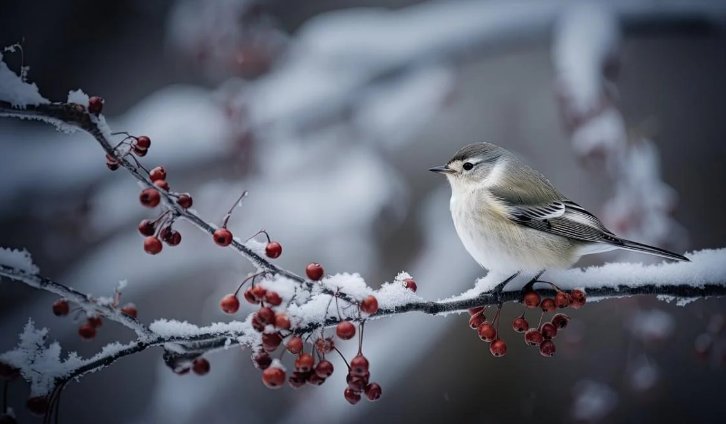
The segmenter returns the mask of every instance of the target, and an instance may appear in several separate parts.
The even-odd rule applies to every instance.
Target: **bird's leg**
[[[526,284],[522,287],[521,291],[523,296],[525,292],[532,290],[534,284],[538,282],[540,277],[542,276],[545,271],[546,270],[541,270]]]
[[[519,275],[520,271],[518,271],[513,274],[498,284],[492,289],[492,293],[500,304],[501,304],[501,299],[500,299],[502,291],[503,291],[504,287],[516,277]]]

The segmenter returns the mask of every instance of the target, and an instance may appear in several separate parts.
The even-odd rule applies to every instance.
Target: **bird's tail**
[[[664,249],[659,248],[636,242],[624,239],[619,239],[622,244],[618,243],[617,246],[620,248],[633,251],[640,252],[662,257],[673,260],[690,262],[689,259],[682,255],[671,252]]]

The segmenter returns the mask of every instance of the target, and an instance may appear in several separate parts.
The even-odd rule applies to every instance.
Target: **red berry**
[[[565,308],[570,305],[568,304],[570,303],[568,294],[564,292],[560,291],[558,291],[555,296],[554,300],[555,304],[558,308]]]
[[[168,191],[170,187],[167,181],[165,180],[160,179],[158,180],[153,181],[153,182],[154,185],[165,191]]]
[[[282,247],[280,243],[275,241],[272,241],[268,242],[265,248],[265,252],[268,257],[273,259],[277,258],[281,255],[282,251]]]
[[[134,144],[132,148],[134,153],[135,154],[140,157],[144,157],[148,153],[148,149],[135,145]]]
[[[144,244],[144,249],[147,254],[155,255],[162,251],[162,245],[161,241],[157,238],[153,236],[145,237]]]
[[[284,384],[286,375],[284,370],[278,367],[269,367],[263,370],[262,377],[263,382],[268,388],[275,389],[280,387]]]
[[[172,229],[170,225],[168,226],[164,226],[159,233],[159,238],[163,241],[167,242],[171,239]]]
[[[368,373],[369,367],[369,363],[367,359],[363,355],[359,353],[350,361],[350,373],[354,376],[362,376]]]
[[[495,327],[489,323],[490,322],[485,321],[477,328],[478,334],[481,339],[486,342],[490,342],[496,339],[497,335],[497,331]]]
[[[498,357],[504,356],[506,354],[507,350],[507,346],[505,342],[501,339],[498,339],[493,341],[490,345],[490,352],[493,356]]]
[[[309,263],[306,268],[306,275],[312,280],[316,281],[322,278],[324,274],[324,270],[322,266],[318,263]]]
[[[282,303],[282,299],[278,293],[273,291],[267,291],[264,296],[265,302],[273,306],[277,306],[281,304]]]
[[[312,355],[308,353],[301,353],[295,361],[295,367],[297,371],[304,372],[308,372],[312,370],[314,365],[314,359]]]
[[[381,396],[382,394],[382,390],[381,386],[377,383],[370,383],[372,384],[368,384],[365,388],[365,394],[369,401],[374,401],[378,400]]]
[[[220,303],[220,307],[222,311],[228,314],[232,314],[236,313],[239,309],[240,303],[235,294],[227,294],[221,299]]]
[[[0,380],[14,380],[20,376],[20,370],[10,365],[0,361]]]
[[[44,416],[48,412],[49,406],[49,402],[47,396],[35,396],[29,398],[26,403],[26,406],[31,413],[37,416]]]
[[[323,384],[324,383],[326,379],[325,378],[320,376],[314,372],[310,372],[309,374],[308,372],[307,383],[309,384],[318,386]]]
[[[254,364],[256,368],[264,370],[268,368],[272,364],[272,359],[268,353],[263,351],[259,351],[253,355],[252,359]]]
[[[470,328],[475,329],[477,329],[480,325],[486,321],[486,316],[482,313],[478,313],[475,315],[470,316],[469,323]]]
[[[356,330],[355,326],[349,321],[341,321],[336,327],[336,335],[340,338],[344,340],[348,340],[354,337]]]
[[[138,226],[138,230],[142,236],[151,236],[154,234],[155,230],[155,226],[153,222],[147,219],[143,219],[139,224]]]
[[[121,308],[121,312],[126,315],[134,319],[136,319],[138,315],[138,311],[136,307],[133,303],[129,303],[127,304]]]
[[[334,347],[334,343],[332,339],[330,338],[318,338],[315,342],[314,344],[316,349],[320,354],[324,354],[328,353],[332,351]]]
[[[263,307],[258,310],[256,314],[257,316],[263,324],[273,324],[275,321],[275,313],[271,308],[267,307]]]
[[[138,146],[142,148],[147,149],[151,146],[151,141],[149,137],[145,136],[140,136],[136,138],[135,143]]]
[[[417,286],[416,281],[410,278],[406,278],[408,279],[403,280],[403,284],[405,288],[415,292],[417,291]]]
[[[334,368],[333,364],[329,361],[322,359],[315,367],[315,374],[322,378],[327,378],[334,373]]]
[[[252,294],[255,298],[257,302],[263,301],[266,294],[266,289],[259,285],[255,285],[257,286],[252,287],[251,292]]]
[[[479,306],[481,307],[476,307],[468,309],[469,314],[473,316],[478,314],[485,309],[483,306]]]
[[[546,298],[541,302],[540,306],[542,310],[542,311],[547,312],[555,311],[556,307],[554,300],[551,298]]]
[[[542,343],[544,339],[542,335],[536,328],[531,328],[525,332],[525,342],[529,345],[534,346],[538,346]]]
[[[139,199],[142,205],[151,208],[157,207],[160,202],[161,197],[158,191],[151,188],[147,188],[143,190],[142,189]]]
[[[255,314],[256,315],[253,315],[251,320],[251,324],[254,330],[261,333],[265,330],[266,325],[261,321],[259,317]]]
[[[220,246],[229,246],[232,242],[233,236],[231,232],[226,228],[219,228],[214,231],[213,236],[215,243]]]
[[[529,325],[527,320],[522,316],[520,316],[513,321],[513,327],[514,331],[521,333],[526,331],[529,329]]]
[[[170,246],[175,246],[179,245],[182,239],[182,238],[181,234],[177,231],[172,231],[169,236],[167,240],[164,241]]]
[[[539,294],[537,292],[533,290],[528,290],[530,291],[526,291],[523,297],[523,303],[529,308],[536,308],[540,303],[541,298]]]
[[[278,333],[262,333],[262,339],[263,349],[268,352],[271,352],[277,349],[277,347],[281,344],[282,340],[282,336]]]
[[[165,168],[164,169],[162,166],[158,166],[154,168],[149,172],[149,176],[152,181],[163,180],[165,180],[167,175]]]
[[[65,316],[69,313],[70,309],[69,302],[65,299],[58,299],[53,303],[52,308],[54,315],[59,316]]]
[[[545,340],[539,345],[540,353],[541,355],[547,357],[552,357],[554,354],[556,350],[554,342],[550,340]]]
[[[104,101],[105,103],[104,99],[98,96],[93,96],[89,98],[88,109],[89,112],[96,115],[100,114],[102,112]]]
[[[191,196],[187,193],[182,193],[184,194],[180,194],[177,200],[177,204],[183,208],[186,209],[191,207],[193,203],[193,200]]]
[[[87,317],[87,322],[93,326],[95,328],[101,327],[102,325],[102,320],[100,316],[94,315],[96,316],[91,316]]]
[[[585,293],[581,290],[577,289],[573,289],[575,290],[570,291],[570,296],[572,299],[572,306],[574,309],[578,309],[582,307],[586,302],[586,298]]]
[[[349,372],[346,376],[346,383],[350,389],[356,392],[360,392],[364,391],[366,384],[367,386],[367,381],[369,374],[367,373],[363,376],[357,376],[353,375]]]
[[[349,402],[352,406],[356,404],[360,401],[361,397],[360,393],[349,388],[344,389],[344,396],[345,400]]]
[[[551,322],[547,322],[543,324],[542,324],[539,330],[545,340],[548,340],[553,338],[556,337],[557,333],[557,327],[553,324]]]
[[[375,296],[369,295],[361,301],[360,306],[361,311],[370,315],[375,314],[378,310],[378,302]]]
[[[199,375],[203,375],[207,374],[210,370],[210,364],[208,360],[204,358],[200,357],[193,360],[192,369],[195,374]]]
[[[80,337],[86,340],[89,340],[94,338],[96,334],[96,327],[87,321],[86,320],[79,328],[78,333]]]
[[[114,171],[118,169],[120,165],[118,161],[114,156],[107,154],[106,157],[106,166],[112,171]]]
[[[302,387],[306,382],[307,378],[307,374],[294,371],[288,380],[288,383],[291,387],[296,389]]]
[[[557,313],[551,320],[552,324],[559,329],[562,329],[566,327],[569,321],[569,317],[567,315]]]
[[[255,304],[257,303],[257,299],[255,297],[253,293],[253,288],[251,287],[245,290],[243,294],[245,299],[248,303]]]
[[[301,337],[297,336],[293,336],[288,340],[287,345],[287,349],[290,353],[295,354],[297,354],[301,352],[303,348],[303,341]]]
[[[277,313],[275,316],[275,320],[274,324],[276,328],[288,330],[291,328],[291,323],[287,315],[283,313]]]

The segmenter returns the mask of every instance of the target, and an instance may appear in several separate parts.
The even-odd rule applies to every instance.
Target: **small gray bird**
[[[433,167],[429,171],[445,174],[452,188],[450,208],[457,233],[468,252],[483,268],[504,272],[535,272],[553,268],[569,268],[583,255],[621,249],[636,251],[681,261],[688,261],[687,257],[658,248],[620,238],[607,229],[597,217],[561,194],[542,174],[523,163],[507,150],[489,143],[479,143],[462,147],[445,166]]]

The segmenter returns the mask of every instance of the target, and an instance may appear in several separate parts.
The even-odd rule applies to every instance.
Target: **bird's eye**
[[[467,170],[471,170],[474,166],[473,164],[469,162],[465,162],[463,165],[463,169],[469,171]]]

